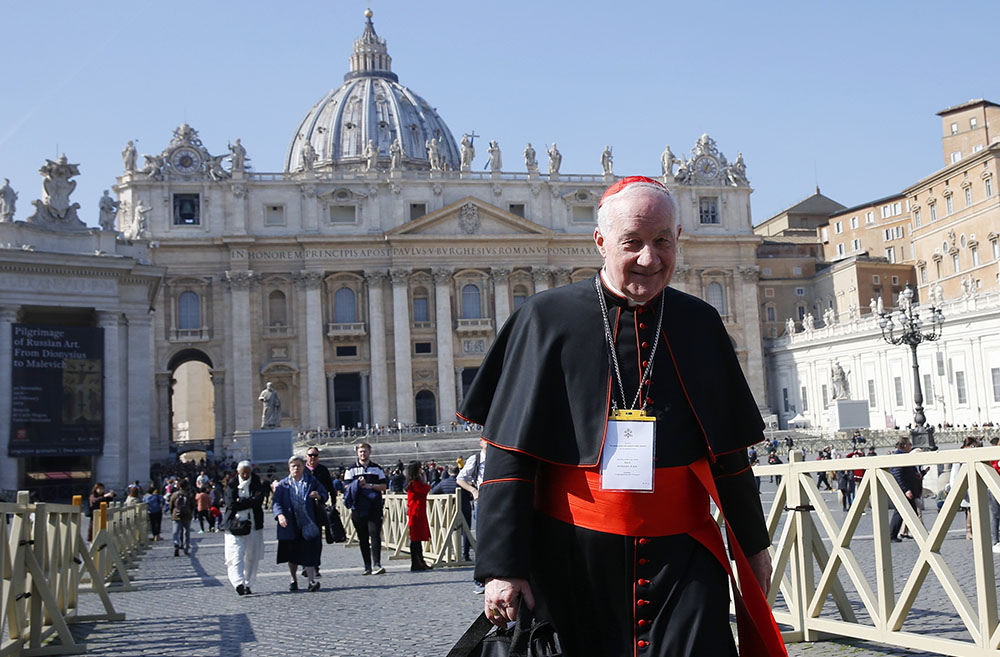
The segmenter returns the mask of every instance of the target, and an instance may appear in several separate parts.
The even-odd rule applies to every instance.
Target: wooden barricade
[[[463,560],[461,545],[463,533],[475,548],[475,540],[472,531],[461,512],[459,490],[451,494],[427,495],[427,510],[431,539],[425,543],[423,552],[425,561],[433,565],[443,565],[452,566],[469,565],[473,562]],[[409,557],[409,534],[407,512],[407,499],[405,494],[387,493],[384,498],[382,547],[390,551],[390,558],[401,559]],[[339,496],[336,509],[340,513],[347,535],[347,546],[357,545],[357,535],[350,518],[351,512],[343,504],[343,497]]]
[[[0,657],[16,656],[81,654],[86,651],[86,645],[74,639],[67,625],[77,622],[103,620],[123,620],[126,615],[116,612],[98,569],[85,543],[82,532],[81,499],[77,497],[72,505],[39,503],[30,504],[28,492],[20,491],[16,503],[0,503],[0,572],[3,581],[0,596],[0,636],[5,625],[6,635],[0,647]],[[86,575],[93,584],[88,591],[97,594],[103,604],[104,614],[80,615],[79,598],[82,575]]]
[[[1000,646],[996,578],[989,525],[989,497],[1000,498],[1000,476],[989,463],[1000,459],[1000,446],[858,458],[803,462],[795,451],[789,464],[755,467],[755,476],[782,475],[773,505],[766,512],[774,571],[769,597],[772,607],[780,593],[782,603],[773,611],[777,621],[793,628],[782,633],[786,642],[813,641],[841,637],[867,640],[898,647],[958,657],[996,656]],[[890,471],[899,466],[931,467],[927,479],[948,466],[959,469],[949,492],[940,492],[941,506],[930,529],[926,529]],[[935,600],[933,614],[959,620],[962,638],[920,631],[920,626],[903,628],[930,573],[944,592],[944,600]],[[864,469],[864,475],[857,485],[854,501],[842,522],[837,521],[813,479],[814,472]],[[974,573],[974,595],[969,596],[945,558],[941,547],[966,497],[970,508],[973,541],[948,544],[952,552],[968,550],[968,563]],[[890,504],[899,512],[919,551],[912,568],[900,553],[894,558],[889,534]],[[870,507],[873,536],[855,539],[862,517]],[[875,564],[866,570],[861,562]]]
[[[148,510],[144,503],[130,505],[102,502],[95,518],[96,532],[90,547],[90,552],[96,565],[101,580],[109,591],[132,590],[128,569],[138,567],[138,561],[148,545]]]

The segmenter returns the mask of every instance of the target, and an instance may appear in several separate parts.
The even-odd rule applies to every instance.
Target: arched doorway
[[[211,372],[213,366],[210,358],[200,350],[189,349],[180,352],[173,357],[168,366],[172,380],[170,400],[170,452],[180,454],[196,449],[204,449],[212,457],[216,438],[215,393]]]
[[[421,425],[437,425],[436,402],[434,394],[428,390],[422,390],[416,394],[415,401],[416,424]]]

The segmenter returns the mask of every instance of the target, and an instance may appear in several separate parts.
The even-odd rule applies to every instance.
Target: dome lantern
[[[372,12],[369,8],[365,13],[366,23],[364,31],[361,37],[355,40],[353,53],[350,57],[350,70],[345,76],[345,81],[360,77],[384,77],[398,82],[398,76],[391,72],[391,58],[387,51],[386,42],[376,34],[372,21]]]

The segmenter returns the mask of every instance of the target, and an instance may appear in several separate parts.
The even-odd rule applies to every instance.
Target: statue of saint
[[[396,137],[392,142],[389,149],[390,155],[390,170],[395,171],[402,168],[402,152],[403,154],[401,143],[399,137]]]
[[[240,172],[244,170],[246,159],[246,149],[241,145],[241,141],[238,137],[234,143],[228,146],[231,153],[231,168],[232,172]]]
[[[300,154],[302,163],[302,169],[305,171],[312,171],[316,158],[316,153],[310,141],[306,141],[301,148]]]
[[[607,144],[601,155],[601,164],[604,176],[609,176],[613,175],[612,167],[613,165],[613,158],[610,145],[609,147]]]
[[[489,145],[488,154],[489,152],[489,160],[488,165],[491,172],[500,172],[502,168],[502,161],[500,149],[496,140],[492,140]]]
[[[803,319],[803,327],[805,331],[809,332],[814,329],[814,319],[811,312],[807,312]]]
[[[208,165],[208,171],[209,175],[213,180],[218,181],[224,180],[230,177],[230,173],[225,170],[222,165],[222,161],[228,156],[224,154],[212,157]],[[236,171],[234,164],[233,170]]]
[[[665,177],[673,177],[673,166],[679,161],[672,152],[668,144],[667,144],[664,151],[661,156],[662,175]]]
[[[475,155],[475,149],[470,135],[464,133],[461,143],[461,155],[460,170],[464,172],[471,171],[471,164]]]
[[[130,236],[133,239],[141,238],[148,233],[148,214],[152,207],[148,206],[140,199],[135,208],[134,222]]]
[[[366,161],[365,166],[365,171],[377,171],[378,149],[376,148],[374,140],[369,139],[365,147],[363,155],[364,155]]]
[[[831,379],[833,391],[833,399],[838,400],[845,400],[850,399],[850,388],[846,373],[837,360],[835,363],[831,375]]]
[[[0,186],[0,222],[12,222],[15,211],[15,207],[18,196],[16,192],[9,186],[9,179],[5,178],[2,186]]]
[[[162,180],[162,162],[160,156],[151,156],[147,154],[143,154],[145,161],[145,165],[141,173],[154,180]]]
[[[743,159],[742,152],[738,152],[738,156],[735,162],[730,166],[726,168],[726,172],[727,180],[731,185],[736,186],[748,184],[748,181],[746,177],[746,167]]]
[[[280,426],[281,416],[281,403],[277,393],[273,390],[273,386],[271,382],[266,382],[266,388],[259,394],[258,401],[262,402],[261,429],[276,428]]]
[[[786,321],[786,334],[790,336],[795,334],[795,322],[790,316]]]
[[[127,174],[135,173],[136,169],[136,164],[137,152],[133,141],[129,140],[127,145],[122,152],[122,156],[125,170]]]
[[[115,217],[119,207],[119,203],[109,195],[109,190],[104,190],[103,195],[99,201],[99,224],[102,230],[109,231],[115,230]]]
[[[547,151],[549,159],[548,164],[548,171],[550,175],[559,173],[562,158],[561,154],[558,150],[555,141]]]
[[[875,297],[871,297],[869,306],[870,310],[870,314],[873,316],[878,314],[878,302]]]
[[[524,155],[526,170],[530,173],[538,173],[538,165],[536,157],[536,152],[533,148],[530,142],[529,142],[524,150],[523,155]]]
[[[434,138],[429,140],[425,140],[425,146],[427,150],[431,171],[441,171],[440,148],[438,140]]]

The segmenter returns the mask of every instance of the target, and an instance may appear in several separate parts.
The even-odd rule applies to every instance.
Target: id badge
[[[601,462],[601,490],[608,490],[640,492],[653,492],[654,470],[655,417],[648,415],[643,410],[617,410],[609,417]]]

